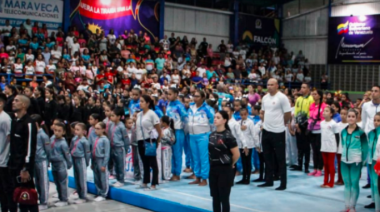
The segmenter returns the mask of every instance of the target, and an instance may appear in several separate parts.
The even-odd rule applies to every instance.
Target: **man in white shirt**
[[[265,63],[261,62],[259,67],[258,68],[259,72],[260,71],[262,77],[264,75],[266,71],[265,68],[264,64]]]
[[[169,50],[170,44],[169,40],[167,39],[167,35],[165,35],[164,38],[159,41],[160,45],[161,43],[165,51]]]
[[[203,77],[203,74],[206,73],[206,69],[204,63],[203,65],[197,68],[197,70],[199,73],[199,77]]]
[[[137,79],[140,80],[142,79],[142,75],[144,74],[144,70],[142,69],[136,69],[135,72],[134,72]]]
[[[367,135],[374,129],[375,129],[374,124],[374,117],[378,111],[379,113],[380,111],[380,86],[378,85],[374,85],[371,91],[371,95],[372,101],[367,102],[362,105],[362,127],[364,131]],[[367,185],[362,188],[370,188],[370,180],[371,182],[370,177],[371,176],[367,175]],[[371,204],[364,206],[367,208],[373,208],[375,204],[372,202]],[[367,166],[367,172],[369,172],[369,166]]]
[[[9,185],[10,181],[9,177],[10,177],[7,165],[9,159],[10,145],[9,137],[10,133],[11,125],[11,118],[3,109],[7,101],[6,95],[0,92],[0,197],[1,211],[7,211],[9,210],[8,206],[8,202],[12,195],[9,195]]]
[[[25,23],[23,25],[25,29],[26,29],[29,36],[32,37],[33,36],[32,31],[32,27],[30,19],[27,19]]]
[[[54,45],[54,47],[51,51],[51,58],[53,59],[53,63],[56,64],[57,64],[60,59],[62,55],[61,51],[59,49],[58,51],[58,46],[56,45]]]
[[[279,175],[281,182],[280,187],[276,188],[276,190],[285,190],[286,188],[287,181],[285,147],[285,133],[286,125],[291,119],[291,107],[287,96],[277,90],[279,87],[277,79],[270,78],[267,84],[268,93],[262,98],[262,111],[264,111],[262,141],[263,149],[259,151],[263,151],[266,164],[265,170],[266,182],[258,187],[272,187],[274,179],[274,161],[276,158],[279,171]]]
[[[131,63],[131,65],[128,69],[127,67],[127,70],[129,74],[130,77],[132,74],[136,74],[136,73],[138,69],[136,68],[134,63]]]
[[[371,91],[371,95],[372,101],[367,102],[363,104],[362,109],[362,127],[365,133],[368,135],[370,131],[374,129],[374,117],[378,111],[379,113],[380,111],[380,86],[376,85],[374,85]]]
[[[10,21],[7,19],[5,22],[5,26],[4,26],[1,28],[2,34],[4,37],[9,37],[10,35],[11,29],[12,31],[12,26],[10,25]]]
[[[71,49],[74,42],[74,37],[72,32],[69,32],[68,36],[66,38],[66,40],[65,40],[69,49],[70,50]],[[70,52],[72,51],[68,51]]]

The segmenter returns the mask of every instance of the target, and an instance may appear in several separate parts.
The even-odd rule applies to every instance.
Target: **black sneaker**
[[[258,179],[251,181],[254,182],[265,182],[265,180],[261,178],[258,178]]]
[[[373,202],[368,205],[364,206],[364,208],[371,209],[375,208],[375,203]]]
[[[371,185],[369,184],[366,185],[361,188],[366,189],[371,188]]]
[[[287,187],[282,186],[279,187],[274,190],[282,191],[287,189],[285,188]]]
[[[273,184],[265,183],[263,184],[256,186],[258,187],[273,187]]]
[[[302,171],[302,168],[300,167],[296,167],[298,168],[291,169],[291,171]]]

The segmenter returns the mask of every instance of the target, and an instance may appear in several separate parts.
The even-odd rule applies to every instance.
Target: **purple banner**
[[[70,0],[71,8],[70,20],[72,26],[76,26],[79,31],[85,29],[85,25],[88,24],[91,31],[95,33],[97,29],[104,31],[107,36],[109,30],[113,29],[116,36],[123,34],[125,30],[134,30],[136,34],[140,31],[147,32],[153,42],[153,38],[159,34],[159,4],[157,0]]]
[[[328,64],[357,64],[380,63],[380,15],[371,15],[369,16],[336,17],[329,18],[328,54]]]

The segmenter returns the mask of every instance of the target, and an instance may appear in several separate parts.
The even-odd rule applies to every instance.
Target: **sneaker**
[[[93,200],[96,202],[99,202],[107,200],[103,197],[101,196],[99,196]]]
[[[76,204],[82,204],[86,202],[88,202],[84,199],[79,199],[73,202]]]
[[[322,172],[321,171],[317,171],[315,175],[313,176],[318,177],[322,176]]]
[[[153,191],[158,190],[157,187],[152,188],[154,187],[148,187],[143,190],[145,191]]]
[[[111,180],[115,179],[117,178],[113,175],[110,175],[109,178]]]
[[[76,199],[74,200],[79,199],[79,196],[77,192],[76,191],[74,192],[70,195],[70,199]]]
[[[69,205],[67,204],[69,203],[60,201],[54,204],[56,207],[63,207]]]
[[[118,181],[111,186],[115,187],[123,187],[124,185],[124,183]]]
[[[317,170],[314,170],[314,171],[308,174],[308,176],[314,176],[317,172]]]
[[[145,186],[141,184],[141,186],[140,184],[137,188],[136,186],[136,189],[145,189],[149,187],[145,185]]]
[[[49,209],[48,208],[48,206],[46,205],[40,205],[38,207],[40,212],[41,211]]]

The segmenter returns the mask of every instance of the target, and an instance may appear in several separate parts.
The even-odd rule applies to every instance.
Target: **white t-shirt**
[[[137,141],[142,140],[144,140],[150,138],[150,136],[155,136],[153,135],[154,127],[155,125],[160,124],[160,121],[158,117],[154,111],[150,110],[145,114],[143,116],[143,112],[139,112],[137,115],[136,126],[136,137]]]
[[[246,50],[242,49],[241,49],[239,53],[240,53],[240,54],[245,61],[246,58]]]
[[[206,73],[206,69],[202,67],[198,67],[200,68],[197,68],[197,70],[199,73],[198,77],[199,75],[199,77],[203,77],[203,74]]]
[[[328,122],[325,121],[325,120],[320,123],[321,129],[321,152],[336,153],[338,150],[335,134],[339,133],[339,127],[337,123],[333,120],[331,120]]]
[[[298,73],[296,76],[297,80],[302,82],[304,79],[304,75],[302,73]]]
[[[9,37],[10,35],[10,33],[13,27],[10,25],[6,26],[4,26],[0,29],[3,31],[7,31],[9,32],[2,34],[5,36]]]
[[[224,66],[227,67],[231,66],[231,59],[228,57],[226,57],[224,61]]]
[[[157,89],[158,91],[161,87],[161,86],[159,82],[155,83],[154,84],[153,82],[152,87]]]
[[[73,56],[75,52],[79,52],[80,48],[80,47],[79,43],[73,43],[71,46],[71,55]]]
[[[189,69],[184,68],[182,71],[182,78],[185,79],[188,73],[191,73]]]
[[[173,83],[178,84],[180,79],[180,76],[178,75],[174,75],[173,73],[172,78],[172,82],[175,82]]]
[[[243,125],[247,127],[244,131],[243,129],[242,132],[244,136],[246,143],[248,149],[254,148],[254,133],[255,131],[254,126],[255,126],[252,120],[250,119],[245,119],[247,120],[242,120],[238,121],[239,125],[242,126],[244,126]],[[242,146],[239,146],[239,148],[242,148]]]
[[[288,99],[287,96],[282,93],[278,91],[275,95],[271,96],[269,93],[264,96],[262,100],[262,110],[265,111],[264,118],[263,128],[267,131],[269,131],[275,133],[280,133],[285,131],[286,127],[284,123],[284,114],[288,112],[291,112],[291,107]]]
[[[312,78],[309,76],[305,76],[307,77],[304,77],[305,82],[307,83],[311,82]]]
[[[248,77],[249,79],[253,80],[257,80],[257,74],[252,72],[251,72]]]
[[[110,43],[110,44],[114,44],[116,40],[116,36],[113,34],[108,34],[107,37]]]
[[[265,74],[265,70],[266,71],[264,66],[261,66],[257,69],[260,71],[262,76]]]
[[[144,70],[142,69],[136,69],[134,73],[135,73],[136,78],[139,80],[141,80],[143,73],[144,75]]]
[[[362,109],[362,125],[360,126],[364,131],[367,135],[371,130],[375,129],[374,124],[374,117],[377,112],[380,112],[380,105],[376,105],[371,101],[363,104]]]
[[[289,73],[290,74],[286,74],[285,77],[285,78],[287,82],[291,82],[293,78],[293,74]]]
[[[129,78],[134,72],[135,76],[138,69],[135,67],[130,67],[128,69],[127,67],[127,71],[129,72],[129,75],[130,73]],[[137,79],[137,76],[136,77]]]
[[[168,39],[164,40],[166,39],[161,39],[159,43],[161,43],[163,46],[164,50],[168,50],[170,45],[170,43]]]
[[[341,133],[343,130],[344,129],[348,126],[348,123],[344,123],[340,122],[336,124],[338,125],[339,138],[339,145],[337,153],[340,154],[342,154],[342,146]]]
[[[56,63],[58,63],[58,60],[53,58],[60,58],[61,58],[62,54],[61,51],[57,50],[51,50],[51,53],[52,57],[50,57],[54,59],[53,60],[54,65]]]
[[[9,115],[5,112],[3,110],[0,114],[0,167],[7,167],[7,163],[9,158],[10,144],[7,139],[6,139],[9,134],[10,136],[11,123],[11,119]]]
[[[73,39],[75,37],[67,36],[65,41],[66,41],[67,44],[69,48],[71,48],[74,42]]]

